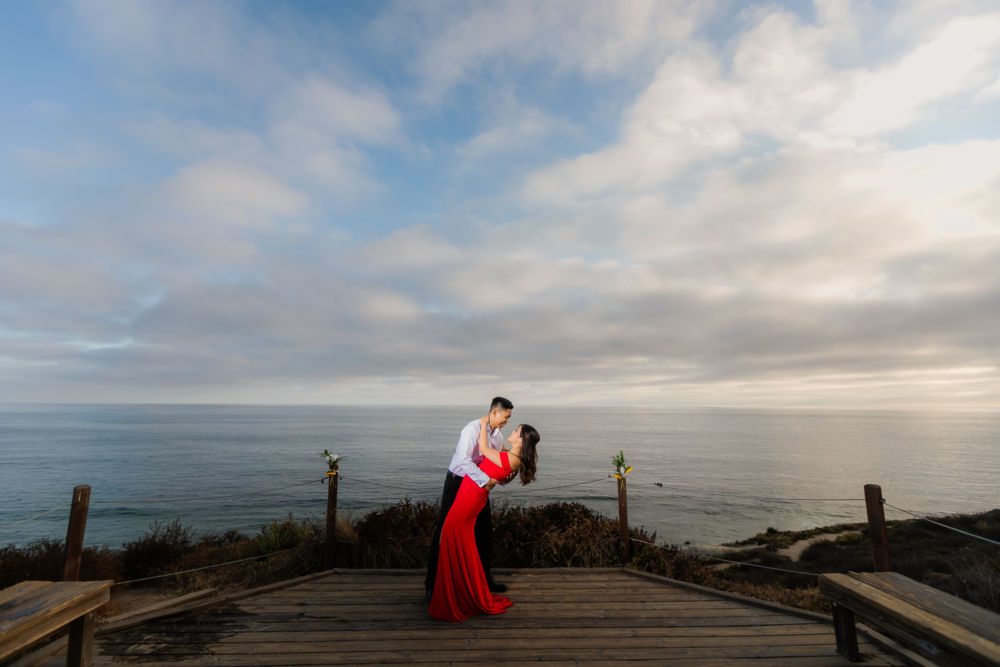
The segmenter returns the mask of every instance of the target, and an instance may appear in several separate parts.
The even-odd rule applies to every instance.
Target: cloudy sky
[[[97,0],[1,4],[0,22],[0,402],[178,402],[476,404],[499,392],[522,404],[820,407],[998,407],[1000,389],[1000,13],[995,2],[945,0],[776,2],[555,0],[496,2],[226,2]]]

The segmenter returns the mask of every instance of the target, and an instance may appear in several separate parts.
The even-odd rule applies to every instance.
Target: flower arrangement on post
[[[632,466],[627,466],[623,451],[622,449],[618,454],[612,457],[611,460],[617,471],[611,475],[617,479],[624,479],[625,476],[632,471]]]
[[[334,453],[329,452],[326,448],[322,453],[322,454],[328,466],[329,470],[326,474],[326,476],[332,478],[336,476],[339,469],[339,462],[340,456]]]

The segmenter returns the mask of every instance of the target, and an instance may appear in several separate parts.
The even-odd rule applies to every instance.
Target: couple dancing
[[[523,485],[534,480],[537,458],[536,447],[540,439],[538,431],[528,424],[519,425],[507,439],[511,449],[505,451],[501,429],[510,419],[513,405],[507,398],[495,397],[486,416],[468,423],[462,431],[446,477],[440,507],[440,516],[431,541],[425,585],[429,613],[437,619],[458,622],[475,615],[503,613],[513,603],[501,594],[507,587],[493,580],[491,571],[492,551],[492,525],[489,492],[498,483],[505,484],[519,474]]]

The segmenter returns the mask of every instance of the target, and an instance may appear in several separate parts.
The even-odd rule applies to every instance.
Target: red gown
[[[490,592],[475,540],[474,529],[477,516],[486,503],[490,491],[479,486],[467,475],[462,482],[454,502],[445,519],[440,538],[440,552],[436,577],[429,612],[435,619],[459,622],[475,615],[504,613],[513,603],[505,596]],[[508,454],[500,452],[502,467],[497,466],[486,458],[478,466],[493,479],[504,479],[511,471]]]

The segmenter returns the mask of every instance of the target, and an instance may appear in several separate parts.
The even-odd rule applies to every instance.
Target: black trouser
[[[449,471],[445,479],[440,506],[440,511],[430,545],[425,586],[428,591],[433,589],[438,565],[440,545],[440,538],[444,521],[453,504],[459,489],[464,478]],[[474,530],[476,543],[487,580],[492,582],[491,566],[492,558],[492,527],[491,506],[488,496],[486,504],[477,517]]]

